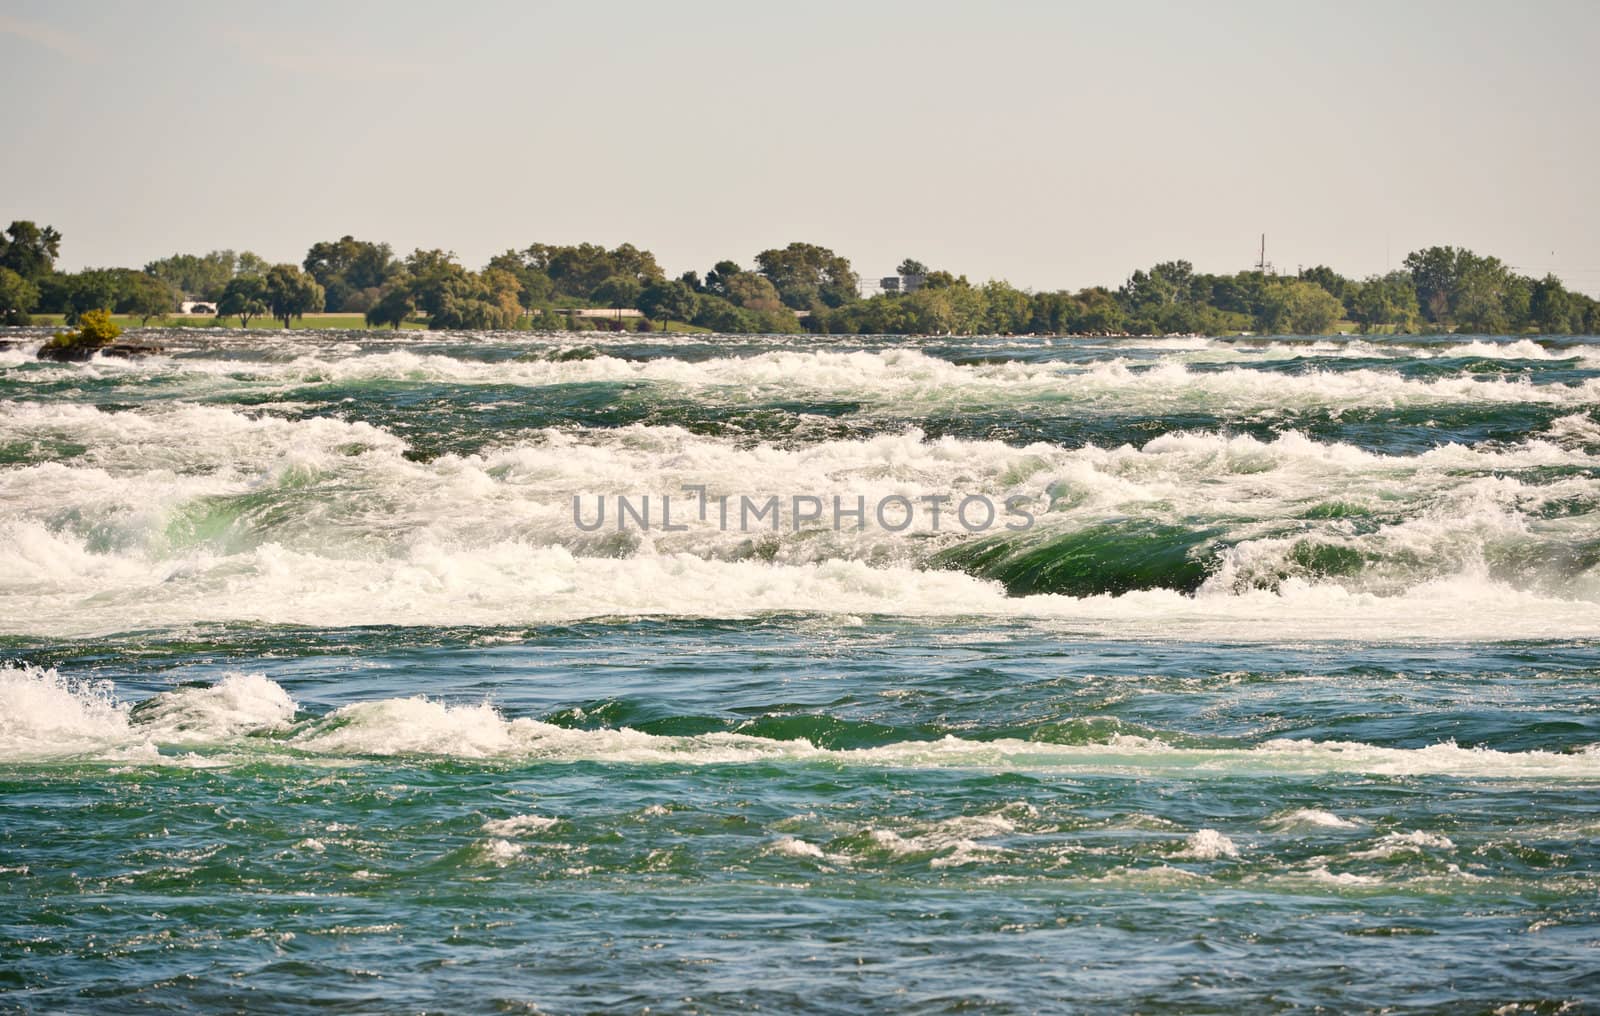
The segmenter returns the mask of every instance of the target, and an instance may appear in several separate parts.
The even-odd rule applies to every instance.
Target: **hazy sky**
[[[229,247],[297,263],[312,242],[341,235],[456,251],[469,266],[529,242],[631,242],[652,249],[671,274],[800,239],[833,247],[874,278],[909,256],[981,279],[998,276],[1035,289],[1119,283],[1132,268],[1183,256],[1205,271],[1234,271],[1252,263],[1261,231],[1280,270],[1321,262],[1363,276],[1428,243],[1461,244],[1600,293],[1600,2],[1568,2],[936,2],[440,2],[216,4],[0,0],[0,220],[30,218],[63,230],[62,266],[139,265],[166,254]]]

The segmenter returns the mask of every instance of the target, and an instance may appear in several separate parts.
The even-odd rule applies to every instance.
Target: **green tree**
[[[1343,303],[1347,303],[1352,294],[1353,282],[1327,266],[1318,265],[1300,271],[1298,276],[1300,280],[1317,284]]]
[[[774,310],[757,309],[744,311],[751,319],[751,331],[764,334],[796,334],[802,331],[800,320],[794,312],[785,307],[780,307]]]
[[[410,277],[409,291],[417,307],[427,314],[429,329],[500,330],[513,328],[521,314],[521,284],[512,272],[490,268],[481,273],[470,273],[456,262],[453,255],[438,250],[424,251],[419,249],[406,259]]]
[[[301,318],[305,313],[320,312],[324,306],[324,289],[311,276],[294,265],[280,264],[269,269],[264,278],[263,297],[272,316],[283,323],[283,328],[288,329],[292,318]]]
[[[908,315],[905,324],[909,333],[928,335],[940,335],[949,334],[955,330],[957,323],[957,310],[950,295],[954,287],[921,288],[906,296],[903,301]]]
[[[1230,275],[1207,275],[1195,276],[1191,288],[1192,296],[1220,311],[1254,317],[1261,313],[1268,289],[1276,285],[1280,280],[1261,271],[1252,270]]]
[[[187,297],[213,301],[218,300],[228,281],[234,276],[237,260],[233,250],[216,250],[204,255],[177,254],[146,264],[144,272],[162,281]]]
[[[84,313],[91,310],[104,310],[109,313],[116,305],[123,292],[125,277],[122,271],[114,269],[86,269],[80,272],[68,275],[51,277],[50,282],[60,280],[62,287],[60,298],[60,307],[68,324],[77,324]]]
[[[603,281],[589,296],[592,302],[615,309],[635,307],[644,288],[635,276],[614,275]]]
[[[176,310],[178,302],[175,290],[169,283],[148,273],[137,273],[127,279],[116,308],[119,312],[140,318],[142,325],[148,325],[150,318],[169,314]]]
[[[1581,295],[1578,300],[1583,304],[1582,325],[1578,330],[1587,335],[1600,335],[1600,300],[1595,300]]]
[[[729,301],[746,310],[760,312],[777,312],[786,308],[775,286],[764,276],[751,272],[740,271],[721,277],[720,282],[726,297]]]
[[[836,308],[821,308],[812,312],[806,321],[807,327],[816,332],[836,334],[872,334],[876,335],[909,334],[917,330],[917,304],[896,294],[880,293],[868,299],[855,301]]]
[[[1441,326],[1486,333],[1499,333],[1523,326],[1527,321],[1532,282],[1516,275],[1498,258],[1478,256],[1470,250],[1437,246],[1411,253],[1405,260],[1405,267],[1411,273],[1421,311],[1427,320]]]
[[[1364,333],[1378,327],[1393,326],[1398,331],[1410,331],[1421,316],[1412,275],[1405,271],[1396,271],[1383,275],[1371,276],[1355,287],[1351,300],[1350,315]]]
[[[234,272],[235,276],[247,276],[264,278],[271,266],[266,260],[250,251],[243,251],[238,256]]]
[[[1464,252],[1448,246],[1436,246],[1410,253],[1403,262],[1405,268],[1411,275],[1420,312],[1427,321],[1438,324],[1448,324],[1452,317],[1451,308],[1457,285],[1460,257]]]
[[[989,310],[987,297],[985,291],[967,284],[963,284],[946,290],[954,315],[953,331],[957,334],[969,335],[982,333],[988,330]]]
[[[265,283],[263,277],[252,275],[239,275],[228,281],[217,303],[217,318],[222,319],[229,317],[239,317],[241,328],[248,328],[250,319],[270,313],[266,300]]]
[[[1582,328],[1582,311],[1579,303],[1554,275],[1549,275],[1532,286],[1529,302],[1529,318],[1533,327],[1544,334],[1566,334]]]
[[[1263,305],[1255,321],[1257,331],[1268,334],[1324,334],[1330,332],[1343,315],[1344,309],[1342,302],[1320,285],[1311,282],[1294,279],[1281,281],[1265,291]]]
[[[415,304],[409,278],[397,278],[385,287],[377,301],[365,314],[366,323],[372,327],[381,327],[386,325],[397,330],[415,311]]]
[[[0,268],[8,269],[25,279],[35,282],[52,271],[58,253],[62,235],[51,226],[40,227],[32,221],[16,220],[0,237]]]
[[[316,243],[309,249],[302,266],[325,290],[327,307],[334,310],[346,310],[349,297],[364,290],[381,287],[396,268],[392,250],[388,244],[356,240],[353,236],[347,235],[336,241]]]
[[[458,299],[466,287],[465,278],[468,273],[457,261],[453,253],[437,249],[425,250],[418,248],[404,259],[410,293],[418,309],[432,319],[440,316],[447,301],[447,291],[451,300]]]
[[[578,300],[584,299],[609,277],[616,275],[630,276],[646,286],[662,280],[664,276],[652,253],[625,243],[609,251],[601,245],[582,243],[574,246],[556,246],[537,244],[530,246],[524,254],[527,265],[547,275],[552,281],[556,293]]]
[[[927,276],[931,271],[927,265],[915,259],[907,258],[902,261],[895,270],[899,276]]]
[[[480,276],[468,272],[464,278],[445,287],[433,313],[429,314],[429,328],[435,330],[445,329],[482,331],[491,330],[506,330],[514,328],[521,309],[515,298],[515,289],[508,290],[512,305],[508,307],[497,300],[497,292]]]
[[[486,267],[507,272],[519,282],[518,300],[521,306],[528,310],[548,304],[554,292],[554,283],[543,271],[533,267],[521,253],[514,250],[509,250],[492,258]]]
[[[687,285],[678,280],[658,281],[646,287],[640,295],[638,303],[639,308],[647,317],[665,322],[672,320],[691,321],[696,314],[697,296]]]
[[[959,277],[947,270],[933,270],[925,275],[921,288],[932,289],[945,289],[960,286],[969,286],[970,282],[964,274]]]
[[[772,282],[786,306],[799,310],[808,309],[818,304],[829,307],[836,307],[858,299],[859,279],[847,259],[826,248],[811,244],[795,242],[782,249],[770,249],[757,254],[756,259],[759,272]]]
[[[491,268],[477,274],[486,293],[484,299],[492,309],[489,322],[482,327],[503,330],[514,329],[523,313],[520,301],[520,284],[515,276],[510,273]]]
[[[624,275],[636,279],[642,286],[664,279],[664,274],[651,251],[638,249],[629,243],[623,243],[608,253],[613,274]]]
[[[1192,265],[1186,261],[1178,260],[1157,264],[1147,272],[1135,270],[1119,291],[1119,297],[1132,314],[1158,317],[1164,309],[1194,302],[1194,275]]]
[[[1058,334],[1068,331],[1067,323],[1075,303],[1071,294],[1065,291],[1051,291],[1034,294],[1030,301],[1030,313],[1027,328],[1031,333]]]
[[[729,260],[724,260],[716,263],[707,273],[705,280],[705,291],[719,297],[728,298],[729,294],[727,287],[730,280],[746,274],[736,262]]]
[[[1462,250],[1457,263],[1457,273],[1450,303],[1451,317],[1458,329],[1489,334],[1500,334],[1511,330],[1516,319],[1526,315],[1527,296],[1502,262],[1492,257],[1483,258]]]
[[[428,250],[418,248],[405,258],[404,268],[414,281],[419,280],[436,273],[446,272],[461,268],[455,254],[437,248]]]
[[[1027,331],[1033,312],[1032,297],[1003,281],[990,281],[981,288],[984,302],[984,319],[981,330],[993,334],[1015,334]]]
[[[725,298],[707,293],[698,297],[696,310],[691,323],[720,333],[741,334],[756,331],[757,325],[752,317]]]
[[[1106,335],[1121,333],[1125,327],[1123,309],[1115,294],[1103,287],[1095,287],[1080,291],[1074,298],[1077,305],[1069,319],[1069,331],[1075,334]]]
[[[1513,271],[1507,266],[1502,289],[1501,307],[1511,331],[1519,333],[1527,331],[1534,327],[1531,312],[1531,300],[1537,281]]]
[[[0,323],[7,325],[26,325],[31,323],[30,312],[37,306],[40,296],[39,288],[31,281],[10,268],[0,267]]]

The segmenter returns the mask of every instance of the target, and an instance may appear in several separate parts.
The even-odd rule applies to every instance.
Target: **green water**
[[[462,335],[403,341],[278,335],[166,336],[172,355],[130,363],[36,364],[25,333],[0,365],[0,1009],[17,1011],[840,1012],[1584,1011],[1600,998],[1600,347],[1581,340],[983,340],[922,343],[675,337],[649,342]],[[918,523],[901,532],[812,524],[736,532],[688,517],[686,530],[578,529],[571,498],[680,494],[686,483],[723,495],[1028,497],[1038,524],[1020,533]]]

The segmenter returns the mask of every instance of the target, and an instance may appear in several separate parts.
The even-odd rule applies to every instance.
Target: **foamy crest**
[[[1419,830],[1406,833],[1391,832],[1380,838],[1372,848],[1352,853],[1351,857],[1366,859],[1379,859],[1391,857],[1400,854],[1414,854],[1423,853],[1429,850],[1444,851],[1454,850],[1455,844],[1449,838],[1442,835]]]
[[[504,867],[518,860],[526,850],[526,845],[499,838],[493,838],[479,845],[475,851],[478,858],[485,862]]]
[[[180,475],[221,468],[239,477],[280,466],[288,454],[344,456],[380,449],[397,454],[405,448],[403,441],[370,424],[318,417],[294,421],[260,411],[228,406],[159,404],[137,410],[104,411],[92,405],[71,403],[0,401],[0,441],[20,445],[57,443],[83,449],[72,459],[74,465],[97,467],[117,477],[149,471],[167,471]]]
[[[1520,590],[1477,573],[1442,577],[1390,595],[1352,591],[1336,584],[1289,579],[1270,589],[1218,589],[1193,596],[1162,589],[1083,597],[1036,595],[1010,598],[998,584],[957,573],[845,560],[793,565],[710,560],[687,554],[613,558],[576,556],[564,550],[509,543],[449,552],[427,543],[389,559],[355,560],[295,552],[273,544],[230,556],[199,555],[180,565],[81,555],[87,568],[50,584],[1,586],[0,614],[19,619],[30,633],[82,636],[218,621],[319,625],[334,617],[349,625],[403,624],[513,626],[623,616],[751,617],[774,612],[901,616],[906,618],[1003,617],[1075,632],[1120,633],[1139,637],[1477,639],[1600,636],[1600,614],[1591,602]],[[95,595],[97,608],[85,610],[83,596]],[[100,583],[104,587],[93,595],[77,591]]]
[[[1334,872],[1324,866],[1317,866],[1307,871],[1307,875],[1315,882],[1330,886],[1342,888],[1363,888],[1383,885],[1383,880],[1377,876],[1363,875],[1350,872]]]
[[[1201,829],[1187,836],[1184,847],[1172,856],[1199,860],[1212,860],[1226,858],[1237,858],[1240,850],[1230,838],[1214,829]]]
[[[483,831],[497,837],[508,837],[545,832],[560,824],[560,819],[534,814],[528,814],[487,821],[482,826]]]
[[[773,842],[770,849],[775,853],[790,857],[812,860],[822,860],[827,856],[824,850],[819,846],[791,836],[784,836]]]
[[[1324,810],[1300,808],[1275,816],[1267,823],[1269,827],[1279,831],[1316,830],[1338,829],[1343,830],[1360,828],[1361,824]]]
[[[898,767],[1182,774],[1191,777],[1349,772],[1389,775],[1446,775],[1479,778],[1600,780],[1600,752],[1510,752],[1463,748],[1448,742],[1417,749],[1390,748],[1353,742],[1274,739],[1250,748],[1179,748],[1145,737],[1117,735],[1103,743],[1063,745],[1009,739],[978,741],[949,736],[931,741],[907,741],[860,749],[822,749],[804,739],[780,740],[733,733],[675,736],[650,734],[630,729],[572,729],[524,717],[507,718],[487,704],[452,705],[416,697],[355,703],[308,723],[285,743],[297,750],[326,755],[432,755],[457,758],[586,761],[626,764],[735,764],[776,761]],[[907,837],[888,829],[904,841],[938,845],[1005,834],[1016,827],[1012,819],[1000,813],[943,819]],[[1195,846],[1221,845],[1202,830]]]
[[[1583,356],[1582,351],[1570,349],[1551,350],[1531,339],[1521,339],[1511,342],[1497,342],[1477,340],[1448,347],[1438,354],[1447,357],[1455,357],[1506,360],[1534,360],[1543,361],[1577,359]]]
[[[284,728],[293,720],[297,710],[295,702],[281,686],[261,675],[232,673],[209,685],[183,687],[156,695],[140,704],[132,716],[142,733],[153,740],[166,743],[194,740],[216,742],[237,734],[259,732]]]
[[[917,824],[902,831],[877,828],[868,831],[869,839],[874,848],[886,852],[895,858],[926,857],[931,868],[939,869],[993,861],[1008,852],[1000,844],[981,842],[985,838],[1000,836],[1014,831],[1015,825],[1001,814],[969,816],[959,816]]]
[[[1441,775],[1483,779],[1600,781],[1600,750],[1504,752],[1442,743],[1423,748],[1393,748],[1350,742],[1275,739],[1247,748],[1180,748],[1146,737],[1116,734],[1104,742],[1068,745],[1008,739],[968,740],[952,736],[856,749],[823,749],[804,739],[783,740],[733,733],[676,736],[651,734],[627,728],[573,729],[525,717],[508,718],[487,703],[449,704],[418,696],[357,702],[287,726],[296,706],[283,690],[265,678],[234,675],[209,687],[186,687],[154,696],[134,709],[133,724],[108,683],[85,685],[44,669],[7,667],[0,671],[0,760],[87,754],[124,759],[130,747],[166,743],[278,753],[282,758],[427,756],[471,760],[579,761],[619,764],[735,765],[755,762],[893,767],[1140,774],[1163,773],[1198,779],[1220,776],[1353,772],[1396,776]],[[1023,810],[1008,806],[991,813],[949,817],[906,830],[879,830],[885,848],[937,849],[1012,833]],[[502,837],[548,829],[557,819],[526,815],[488,821],[484,831]],[[1386,836],[1380,847],[1450,847],[1443,836],[1418,832]],[[1213,829],[1192,834],[1185,850],[1227,852],[1228,840]]]
[[[125,744],[130,740],[127,708],[115,700],[113,686],[108,682],[88,682],[61,677],[54,669],[0,665],[0,761],[70,756]]]
[[[737,403],[787,397],[796,391],[847,396],[895,406],[1071,401],[1080,408],[1103,406],[1152,412],[1185,406],[1242,409],[1417,405],[1474,402],[1594,403],[1600,391],[1596,381],[1542,386],[1505,378],[1408,379],[1377,369],[1286,374],[1240,368],[1193,373],[1179,360],[1163,359],[1151,368],[1116,359],[1084,365],[1012,362],[958,365],[906,345],[877,350],[781,350],[692,361],[663,357],[634,361],[603,353],[581,360],[550,359],[538,354],[527,359],[486,361],[403,349],[310,351],[288,362],[172,358],[120,363],[107,362],[30,374],[27,378],[55,384],[65,377],[157,376],[181,397],[203,396],[220,390],[283,394],[312,385],[390,381],[541,387],[588,383],[642,383],[695,391],[702,397]],[[1559,358],[1526,339],[1526,346],[1483,343],[1463,347],[1482,350],[1461,355],[1517,359]],[[1185,340],[1193,350],[1209,348],[1211,340]]]
[[[43,462],[0,472],[0,617],[27,634],[87,634],[206,621],[380,624],[521,624],[615,615],[743,616],[760,611],[1037,617],[1122,631],[1262,632],[1289,626],[1299,635],[1480,636],[1485,615],[1504,619],[1494,638],[1600,633],[1600,573],[1554,570],[1584,539],[1592,518],[1566,507],[1600,502],[1588,417],[1575,413],[1521,445],[1443,446],[1416,457],[1391,457],[1288,433],[1272,440],[1201,433],[1168,434],[1140,446],[1067,448],[928,438],[915,431],[791,448],[751,447],[670,427],[629,427],[577,436],[552,431],[495,452],[413,463],[398,440],[360,424],[259,419],[217,406],[155,413],[54,408],[14,416],[89,447],[80,463]],[[1032,499],[1039,522],[1017,546],[1120,520],[1224,533],[1208,584],[1193,598],[1157,588],[1118,597],[1004,596],[997,584],[923,567],[929,556],[966,538],[958,526],[923,513],[907,533],[820,526],[755,533],[697,523],[684,532],[581,532],[572,521],[572,496],[678,495],[678,520],[693,519],[685,485],[704,484],[711,495],[802,493],[846,498],[981,493],[998,501],[1015,494]],[[1494,573],[1489,557],[1514,570]]]

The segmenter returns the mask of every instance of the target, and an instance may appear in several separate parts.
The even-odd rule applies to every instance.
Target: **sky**
[[[1600,3],[1398,0],[1156,2],[812,0],[803,3],[484,0],[243,4],[0,0],[0,222],[29,218],[63,232],[61,267],[136,266],[173,253],[246,248],[274,261],[299,262],[312,242],[344,236],[455,251],[469,267],[530,243],[636,243],[674,274],[799,240],[835,248],[868,279],[891,273],[902,258],[1038,290],[1120,284],[1133,269],[1180,257],[1211,273],[1250,267],[1262,233],[1279,271],[1322,263],[1357,277],[1399,266],[1408,251],[1434,244],[1461,245],[1600,296],[1600,58]]]

